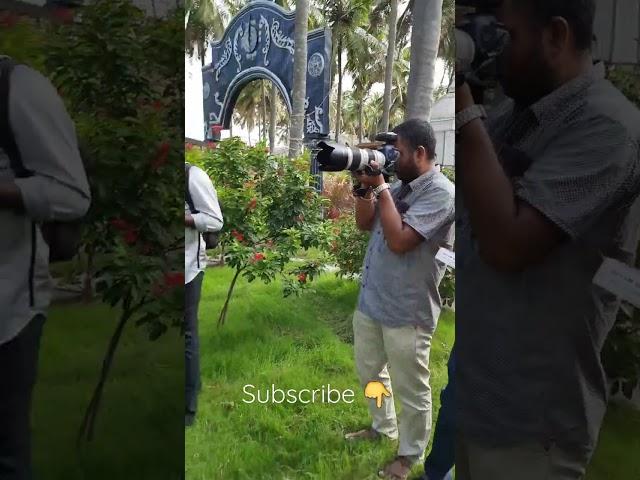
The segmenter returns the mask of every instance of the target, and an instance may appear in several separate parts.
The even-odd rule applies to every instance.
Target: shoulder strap
[[[10,92],[10,76],[16,65],[15,61],[8,57],[0,57],[0,148],[2,148],[9,158],[11,168],[17,178],[31,176],[32,172],[28,171],[24,166],[22,160],[10,123],[9,114]]]
[[[193,214],[198,213],[198,212],[195,208],[190,192],[189,185],[189,176],[191,165],[185,162],[185,195],[186,201],[189,207],[190,212]]]

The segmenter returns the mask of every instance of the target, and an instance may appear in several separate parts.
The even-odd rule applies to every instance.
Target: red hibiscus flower
[[[253,262],[258,262],[264,260],[265,256],[261,253],[255,253],[252,258]]]
[[[236,230],[235,229],[231,231],[232,235],[237,241],[242,242],[244,241],[244,235]]]

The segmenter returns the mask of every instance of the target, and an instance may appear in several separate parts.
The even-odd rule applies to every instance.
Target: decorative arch
[[[252,67],[237,75],[229,86],[225,98],[222,103],[222,115],[219,119],[220,123],[227,130],[230,126],[232,114],[237,100],[240,93],[245,86],[254,80],[265,79],[272,81],[284,99],[289,115],[292,110],[291,100],[281,80],[271,71],[262,67]]]
[[[217,140],[216,129],[229,129],[233,112],[240,90],[253,79],[269,79],[276,85],[291,113],[292,98],[295,19],[295,12],[285,10],[273,2],[265,0],[255,0],[248,3],[231,21],[220,41],[212,43],[212,62],[203,68],[204,130],[206,140]],[[307,78],[305,112],[305,138],[315,138],[329,135],[329,98],[331,78],[331,35],[327,28],[310,31],[307,37]]]

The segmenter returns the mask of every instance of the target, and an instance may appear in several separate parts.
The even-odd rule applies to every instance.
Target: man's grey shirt
[[[37,314],[46,314],[52,296],[52,283],[49,272],[49,248],[39,229],[32,224],[55,220],[66,221],[82,217],[88,210],[91,198],[89,186],[78,148],[75,128],[54,86],[43,75],[28,67],[19,64],[13,71],[10,78],[9,119],[25,168],[34,172],[33,176],[15,179],[8,156],[0,149],[0,181],[15,181],[21,193],[26,212],[19,214],[9,209],[0,209],[0,341],[1,345],[15,338]]]
[[[457,425],[469,436],[485,443],[512,445],[516,442],[540,441],[593,450],[606,408],[606,380],[599,355],[619,309],[619,299],[591,283],[605,256],[633,264],[639,233],[637,194],[640,190],[640,113],[605,77],[601,64],[526,109],[517,111],[510,103],[488,121],[489,131],[504,167],[511,178],[516,196],[542,213],[566,234],[565,240],[551,252],[543,262],[517,273],[501,273],[482,262],[465,208],[458,209],[457,280]]]
[[[387,327],[398,327],[410,325],[422,326],[431,331],[435,330],[441,307],[441,300],[438,289],[446,268],[434,258],[440,247],[453,248],[455,211],[455,186],[442,173],[432,170],[409,182],[410,191],[402,200],[397,202],[403,221],[421,235],[425,239],[416,248],[403,254],[396,254],[388,248],[377,208],[376,215],[363,266],[358,308],[363,313]],[[395,200],[403,183],[398,181],[391,186],[391,193]]]

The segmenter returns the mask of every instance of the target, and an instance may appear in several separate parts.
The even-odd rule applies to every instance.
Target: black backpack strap
[[[193,214],[200,213],[195,208],[189,187],[189,182],[190,174],[189,176],[191,165],[185,162],[185,195],[186,201],[189,207],[190,212]]]
[[[9,158],[11,167],[16,177],[21,178],[33,175],[33,173],[29,171],[24,167],[19,149],[16,142],[10,123],[9,115],[10,91],[10,76],[17,64],[14,60],[8,57],[0,57],[0,148],[2,148]]]

